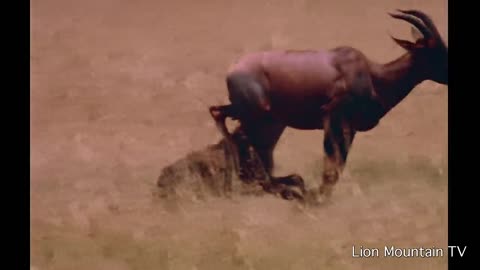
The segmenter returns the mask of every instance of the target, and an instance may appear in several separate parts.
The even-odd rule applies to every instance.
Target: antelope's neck
[[[373,63],[369,66],[371,67],[373,84],[377,95],[385,108],[385,114],[402,101],[414,88],[417,85],[423,81],[416,67],[414,66],[412,56],[408,53],[407,53],[395,60],[385,64],[379,64]]]

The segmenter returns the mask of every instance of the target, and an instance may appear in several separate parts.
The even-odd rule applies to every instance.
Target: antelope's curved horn
[[[430,16],[423,12],[418,10],[404,10],[398,9],[396,10],[402,13],[414,16],[420,19],[425,25],[435,36],[439,38],[440,36],[438,30]]]
[[[422,33],[425,38],[430,38],[434,35],[433,34],[429,28],[418,18],[412,15],[408,14],[397,14],[389,13],[390,16],[394,18],[406,21],[413,25]]]

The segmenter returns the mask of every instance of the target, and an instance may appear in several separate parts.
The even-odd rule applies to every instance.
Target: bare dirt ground
[[[394,245],[401,247],[447,247],[447,141],[448,89],[431,82],[422,83],[372,131],[357,135],[346,172],[336,188],[332,204],[318,208],[305,208],[272,196],[235,196],[231,199],[189,195],[173,202],[160,200],[154,194],[156,181],[162,168],[221,139],[207,112],[207,106],[227,102],[224,75],[229,64],[244,53],[257,50],[329,48],[340,45],[356,46],[377,62],[388,62],[404,52],[389,39],[388,33],[401,38],[410,38],[409,25],[387,17],[387,12],[399,8],[418,8],[430,13],[447,42],[447,2],[443,0],[382,0],[346,1],[307,0],[245,1],[87,0],[81,1],[31,0],[31,269],[139,269],[436,269],[447,269],[447,257],[426,259],[352,258],[352,246],[379,247]],[[320,182],[323,133],[288,129],[282,137],[275,153],[277,175],[300,173],[312,188]]]

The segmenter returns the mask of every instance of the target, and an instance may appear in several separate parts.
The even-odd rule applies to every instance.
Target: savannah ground
[[[410,25],[388,17],[387,13],[397,8],[418,8],[430,14],[447,42],[447,2],[443,0],[393,0],[336,1],[316,0],[241,1],[91,0],[77,1],[31,0],[31,237],[31,269],[116,269],[173,269],[447,269],[447,257],[430,259],[352,258],[352,246],[379,247],[394,245],[401,247],[447,247],[447,141],[448,89],[432,82],[423,82],[371,132],[357,134],[344,176],[337,185],[331,205],[304,209],[293,203],[272,196],[223,198],[187,196],[170,205],[155,197],[155,182],[161,169],[191,152],[217,142],[220,138],[206,107],[227,102],[224,75],[229,64],[244,53],[256,50],[330,48],[340,45],[354,45],[377,62],[387,62],[404,53],[387,35],[410,39]],[[321,174],[323,132],[288,129],[282,137],[275,153],[277,176],[296,172],[304,177],[309,187],[318,186]]]

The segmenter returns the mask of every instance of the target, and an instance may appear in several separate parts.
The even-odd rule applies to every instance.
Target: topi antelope
[[[304,130],[324,130],[323,146],[324,150],[324,167],[320,189],[316,193],[324,198],[329,198],[346,164],[348,154],[356,133],[373,129],[388,112],[399,103],[420,83],[426,80],[431,80],[440,84],[448,85],[448,49],[430,17],[420,10],[398,10],[388,14],[393,18],[405,21],[413,25],[412,32],[415,42],[390,37],[406,51],[402,56],[385,64],[376,63],[370,60],[361,52],[355,48],[343,46],[328,50],[294,51],[267,51],[249,54],[242,58],[230,69],[226,78],[230,104],[221,106],[211,106],[209,110],[216,123],[218,128],[228,143],[229,159],[237,175],[241,177],[238,160],[238,152],[225,124],[226,117],[238,120],[270,177],[274,166],[273,151],[278,140],[286,127]],[[295,177],[296,181],[290,181],[292,185],[303,185],[301,178]]]

